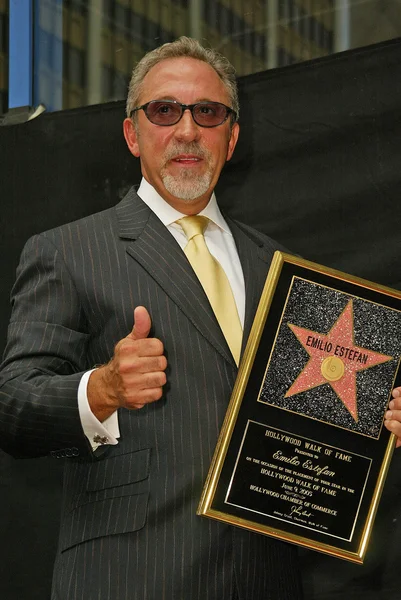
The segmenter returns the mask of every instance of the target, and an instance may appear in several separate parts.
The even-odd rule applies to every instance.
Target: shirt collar
[[[167,227],[186,215],[178,211],[165,201],[148,181],[144,178],[142,178],[140,186],[136,193],[143,201],[156,215],[162,222]],[[229,228],[219,209],[214,192],[213,193],[208,204],[199,214],[205,216],[222,230],[231,235]]]

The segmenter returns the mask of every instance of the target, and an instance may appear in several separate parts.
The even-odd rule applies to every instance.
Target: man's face
[[[231,128],[229,119],[223,124],[213,128],[204,128],[195,123],[189,110],[185,111],[180,121],[173,126],[161,126],[152,124],[141,109],[137,114],[136,128],[130,119],[124,120],[124,134],[129,148],[133,155],[140,158],[142,173],[145,178],[169,204],[184,214],[196,214],[207,205],[225,162],[231,158],[238,138],[239,128],[237,123]],[[192,104],[202,101],[215,101],[230,106],[231,102],[223,83],[213,68],[201,61],[190,58],[175,58],[164,60],[151,69],[144,79],[139,105],[154,100],[175,100],[184,104]]]

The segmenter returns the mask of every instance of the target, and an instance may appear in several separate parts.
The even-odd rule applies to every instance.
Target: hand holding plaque
[[[397,436],[396,446],[398,449],[401,445],[401,387],[394,389],[392,393],[392,399],[389,405],[389,410],[386,412],[384,424],[388,430],[392,433]]]

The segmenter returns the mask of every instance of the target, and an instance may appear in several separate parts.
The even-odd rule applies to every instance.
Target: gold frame
[[[245,392],[252,370],[255,358],[277,286],[285,263],[302,267],[310,271],[318,273],[377,292],[401,301],[401,292],[315,263],[287,254],[276,251],[267,277],[256,314],[239,370],[225,418],[196,514],[208,517],[255,532],[267,535],[359,564],[363,562],[390,462],[395,447],[396,437],[383,429],[388,438],[380,468],[361,535],[356,550],[350,551],[300,535],[292,533],[278,527],[263,524],[251,519],[241,517],[213,508],[213,503],[224,463]]]

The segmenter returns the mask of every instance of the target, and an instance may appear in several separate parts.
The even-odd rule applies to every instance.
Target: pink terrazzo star
[[[353,303],[351,299],[327,335],[318,333],[292,324],[288,324],[299,341],[308,353],[310,358],[305,367],[288,390],[285,398],[327,383],[329,384],[355,420],[358,421],[356,378],[357,372],[391,360],[393,357],[384,355],[355,345],[354,340],[353,317]],[[329,372],[332,365],[333,375]]]

